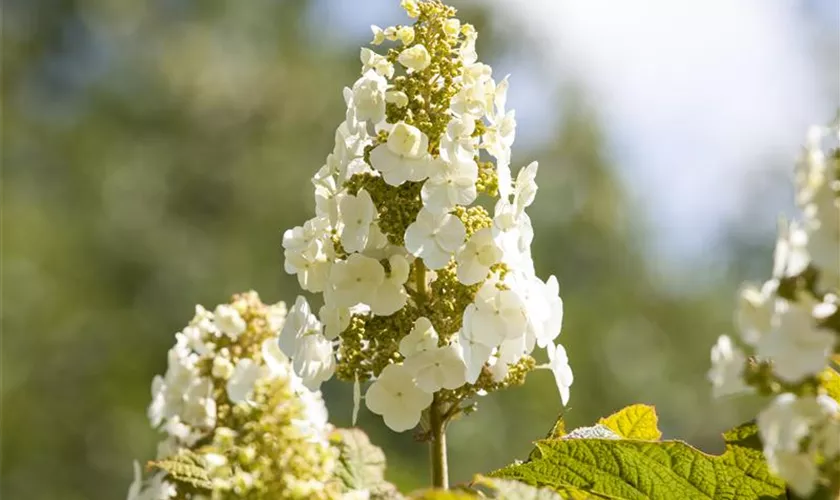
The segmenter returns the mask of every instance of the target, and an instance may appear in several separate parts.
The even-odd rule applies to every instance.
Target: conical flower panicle
[[[152,426],[165,434],[158,447],[158,463],[187,455],[200,461],[206,480],[212,483],[212,492],[206,491],[207,498],[218,499],[251,498],[338,498],[338,489],[334,476],[336,452],[330,445],[326,409],[319,393],[306,388],[279,347],[278,338],[286,317],[286,304],[264,305],[254,291],[234,296],[230,303],[218,305],[212,312],[197,305],[195,316],[186,328],[176,334],[176,345],[168,352],[168,366],[165,374],[154,378],[148,415]],[[161,472],[144,481],[137,465],[136,477],[128,499],[202,498],[186,483]]]
[[[296,275],[303,290],[322,295],[324,305],[316,311],[300,296],[290,313],[279,343],[308,387],[315,388],[334,375],[357,384],[373,379],[364,400],[396,432],[414,428],[433,399],[447,407],[449,416],[470,408],[468,401],[477,395],[521,383],[536,364],[530,355],[536,347],[547,349],[564,404],[573,379],[564,347],[553,344],[562,327],[563,306],[556,278],[543,281],[535,275],[530,249],[533,232],[526,210],[535,199],[537,163],[520,169],[514,182],[510,167],[516,124],[514,111],[507,107],[508,78],[494,79],[491,67],[479,61],[475,48],[477,30],[454,17],[455,10],[437,1],[406,0],[401,3],[414,23],[383,28],[373,26],[373,48],[362,48],[360,78],[344,91],[347,115],[335,132],[335,148],[312,180],[315,189],[316,217],[284,233],[285,270]]]

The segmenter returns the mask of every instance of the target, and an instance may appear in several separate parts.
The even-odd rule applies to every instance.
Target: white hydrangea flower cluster
[[[373,45],[393,43],[384,55],[363,47],[361,77],[344,91],[347,115],[335,133],[335,148],[314,178],[316,217],[284,234],[285,267],[305,291],[322,294],[324,303],[316,315],[304,297],[297,297],[279,342],[307,386],[314,389],[335,374],[347,381],[375,380],[365,395],[366,405],[397,432],[415,427],[439,391],[448,391],[445,398],[452,409],[469,396],[522,380],[536,345],[547,350],[564,405],[573,379],[564,347],[554,343],[562,327],[563,305],[555,277],[543,281],[536,276],[530,250],[533,232],[526,209],[535,201],[537,162],[521,169],[513,182],[510,166],[516,124],[514,111],[506,107],[508,79],[494,80],[490,66],[477,61],[475,28],[453,17],[455,10],[436,1],[403,1],[403,7],[416,21],[413,26],[373,27]]]
[[[200,454],[213,480],[213,489],[205,498],[260,498],[278,494],[285,498],[336,498],[328,486],[334,468],[335,452],[327,439],[331,430],[321,395],[306,388],[279,347],[278,338],[285,323],[286,307],[284,303],[263,305],[255,291],[235,296],[231,303],[218,305],[212,312],[196,305],[196,315],[183,330],[175,335],[177,344],[169,350],[166,374],[155,377],[152,384],[152,401],[148,409],[150,424],[165,435],[158,447],[158,460],[166,460],[186,450]],[[180,487],[161,470],[145,481],[135,463],[135,480],[129,489],[128,500],[174,498]]]
[[[782,220],[775,252],[772,278],[759,287],[748,285],[741,289],[736,321],[740,331],[740,348],[728,335],[721,336],[711,352],[712,367],[708,375],[717,397],[754,391],[776,397],[757,419],[766,457],[772,469],[782,477],[798,495],[808,496],[830,478],[840,476],[840,413],[837,402],[825,394],[826,377],[838,375],[829,366],[840,349],[840,227],[840,151],[838,143],[840,129],[836,126],[826,128],[816,127],[810,131],[804,154],[796,169],[797,203],[803,214],[802,220],[788,223]]]

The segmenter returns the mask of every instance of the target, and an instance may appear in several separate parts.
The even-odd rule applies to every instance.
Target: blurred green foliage
[[[171,0],[140,2],[93,0],[17,0],[4,4],[2,95],[3,225],[2,496],[18,499],[110,499],[122,497],[131,479],[131,460],[152,458],[157,437],[145,418],[151,378],[164,370],[173,335],[191,318],[194,304],[215,305],[237,292],[256,288],[266,301],[292,301],[299,292],[295,278],[282,273],[281,231],[303,222],[314,211],[310,179],[332,148],[333,132],[343,116],[342,86],[352,84],[359,68],[357,45],[325,42],[313,27],[310,2],[299,0],[242,2]],[[711,401],[704,375],[713,338],[729,328],[738,266],[698,292],[668,292],[657,269],[644,258],[645,225],[613,171],[594,109],[579,90],[561,88],[563,122],[549,143],[529,151],[514,147],[515,165],[540,160],[539,194],[531,212],[536,234],[534,255],[539,275],[557,274],[567,313],[563,335],[576,379],[566,416],[569,428],[590,423],[630,402],[655,403],[666,437],[681,437],[708,449],[722,449],[721,430],[739,420],[736,407]],[[523,457],[551,427],[561,407],[549,372],[535,372],[524,387],[480,400],[478,413],[451,426],[450,461],[455,483]],[[426,484],[426,450],[407,433],[396,436],[363,410],[360,424],[388,454],[390,479],[407,489]],[[488,14],[473,6],[461,17],[480,26],[482,59],[492,61],[517,44],[485,26]],[[349,426],[352,388],[333,382],[323,388],[335,424]]]

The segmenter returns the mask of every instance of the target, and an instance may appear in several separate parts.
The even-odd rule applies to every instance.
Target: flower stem
[[[447,420],[450,415],[445,411],[437,393],[435,393],[429,411],[430,453],[432,484],[433,488],[445,490],[449,488],[447,455],[445,429]],[[428,301],[426,282],[426,265],[418,258],[415,276],[415,284],[417,288],[419,298],[424,304]]]
[[[432,405],[429,410],[430,439],[430,456],[432,480],[432,486],[437,489],[441,489],[445,490],[449,488],[448,475],[448,468],[446,442],[446,425],[440,401],[436,393]]]

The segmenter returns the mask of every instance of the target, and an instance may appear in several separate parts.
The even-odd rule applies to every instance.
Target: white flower
[[[452,254],[460,248],[464,241],[466,233],[463,223],[456,217],[450,214],[437,215],[425,209],[421,209],[414,223],[408,226],[405,236],[405,245],[407,250],[417,257],[422,258],[426,266],[430,269],[435,270],[443,268],[448,264]]]
[[[324,327],[324,335],[329,340],[334,340],[345,330],[349,327],[352,316],[349,307],[339,307],[327,302],[319,311],[319,318]]]
[[[401,6],[411,18],[417,18],[420,14],[420,10],[418,5],[417,0],[401,0]]]
[[[556,384],[560,394],[563,405],[567,404],[570,394],[570,388],[574,379],[572,371],[568,363],[568,357],[565,349],[561,344],[553,345],[549,344],[546,349],[549,359],[549,366],[554,376]]]
[[[371,225],[376,216],[376,209],[370,196],[366,190],[360,189],[356,196],[349,195],[342,197],[339,203],[339,211],[343,226],[341,232],[341,244],[347,252],[361,252],[366,246],[370,232]]]
[[[188,425],[182,422],[179,416],[173,416],[166,421],[162,428],[167,436],[166,443],[162,445],[162,449],[174,447],[176,452],[180,444],[190,446],[202,437],[203,433],[195,431]]]
[[[462,354],[466,368],[466,381],[471,384],[475,383],[480,375],[483,367],[490,358],[494,347],[492,347],[477,341],[465,334],[463,330],[459,334],[459,345],[461,346]],[[468,309],[465,313],[464,318],[465,325],[472,312]]]
[[[468,114],[475,117],[481,118],[492,111],[494,92],[494,85],[488,74],[481,67],[481,71],[475,76],[479,77],[473,81],[465,74],[464,80],[464,84],[452,99],[450,103],[450,109],[457,116]]]
[[[442,388],[449,389],[455,389],[463,385],[466,380],[466,367],[459,348],[453,345],[449,345],[420,351],[410,356],[404,361],[404,365],[414,375],[417,386],[427,392],[434,393]]]
[[[153,427],[158,427],[163,420],[181,414],[184,410],[187,397],[192,387],[202,382],[196,365],[194,355],[186,355],[176,347],[168,351],[168,366],[167,371],[163,377],[157,375],[152,381],[152,402],[148,409],[148,416]]]
[[[144,488],[144,482],[142,476],[142,471],[139,464],[136,460],[133,465],[134,475],[134,479],[129,488],[127,496],[127,500],[167,500],[176,496],[177,493],[175,485],[164,480],[166,474],[162,472],[154,475],[149,481],[148,485]]]
[[[326,284],[334,256],[334,250],[332,242],[329,238],[330,230],[329,220],[325,217],[317,217],[308,221],[304,225],[285,232],[283,238],[283,244],[285,259],[285,271],[290,274],[297,274],[298,280],[302,288],[311,292],[321,292]]]
[[[362,253],[366,256],[380,260],[386,259],[400,248],[390,245],[386,235],[381,230],[375,221],[370,227],[367,243]]]
[[[459,56],[466,67],[468,68],[476,62],[477,58],[477,54],[475,46],[477,39],[477,32],[473,26],[469,24],[465,24],[461,29],[462,34],[464,35],[464,39],[458,51]]]
[[[720,397],[752,391],[751,387],[744,382],[743,375],[746,357],[742,351],[733,345],[729,336],[721,335],[711,351],[711,358],[712,366],[707,376],[713,387],[714,397]]]
[[[228,397],[232,402],[236,404],[248,401],[251,397],[256,383],[263,375],[263,367],[250,358],[243,358],[238,361],[232,375],[228,381],[226,387]]]
[[[412,329],[409,334],[401,339],[399,346],[399,351],[403,356],[407,358],[425,350],[433,349],[437,347],[439,337],[432,324],[428,318],[420,316],[415,322]]]
[[[247,328],[247,324],[236,309],[232,305],[222,304],[217,306],[214,312],[215,322],[219,330],[234,340]]]
[[[376,288],[369,304],[371,312],[375,315],[380,316],[388,316],[398,311],[404,307],[407,301],[408,296],[406,291],[403,286],[408,279],[410,270],[410,266],[406,258],[401,255],[396,254],[389,257],[390,272],[385,278],[381,285]]]
[[[335,359],[333,353],[332,343],[320,334],[309,334],[302,339],[293,357],[293,366],[295,371],[301,378],[307,388],[314,391],[318,389],[321,383],[331,378],[335,370]]]
[[[204,453],[203,457],[205,461],[211,470],[221,467],[225,466],[228,462],[227,458],[223,455],[216,453]]]
[[[505,340],[517,338],[525,333],[527,322],[524,312],[524,305],[518,295],[512,290],[500,290],[493,281],[486,281],[477,293],[474,302],[467,307],[464,313],[463,330],[465,337],[492,347],[498,345]]]
[[[814,490],[818,476],[816,459],[819,453],[825,454],[824,443],[819,439],[813,439],[809,450],[802,450],[802,441],[809,437],[813,438],[821,430],[834,423],[833,418],[838,410],[838,403],[827,396],[814,396],[799,397],[789,392],[776,397],[770,405],[757,416],[757,424],[760,436],[764,447],[764,453],[771,470],[777,473],[798,495],[809,496]]]
[[[535,345],[535,339],[532,334],[527,333],[524,335],[503,341],[499,346],[496,352],[495,356],[491,357],[489,364],[491,373],[493,377],[494,382],[501,382],[508,374],[510,365],[514,364],[521,360],[523,356],[530,354],[533,350]]]
[[[521,303],[524,304],[527,321],[527,332],[532,335],[540,347],[545,347],[554,341],[561,332],[564,311],[563,302],[559,295],[559,285],[553,274],[545,283],[537,277],[528,273],[521,275],[512,272],[506,281],[510,284],[512,290],[519,295]]]
[[[427,68],[431,62],[431,57],[425,46],[421,44],[417,44],[402,51],[398,57],[398,60],[402,65],[410,70],[417,71],[421,71]]]
[[[487,151],[497,159],[506,163],[510,161],[510,150],[515,138],[515,131],[516,123],[514,110],[506,111],[505,108],[508,85],[508,80],[506,76],[496,87],[495,92],[494,105],[495,111],[486,115],[489,123],[483,136],[482,145]]]
[[[365,398],[366,405],[370,411],[383,416],[385,424],[394,431],[401,432],[415,427],[419,422],[422,411],[431,405],[433,397],[431,393],[425,392],[416,385],[410,371],[405,366],[392,364],[385,367],[366,393]]]
[[[781,451],[774,454],[772,460],[767,460],[771,468],[778,476],[784,480],[788,487],[800,498],[808,498],[814,493],[819,477],[819,470],[816,461],[816,457],[808,453],[804,453],[788,451]]]
[[[810,307],[777,298],[771,330],[761,338],[756,347],[757,356],[771,360],[774,373],[784,380],[793,383],[822,370],[825,366],[836,342],[836,337],[831,331],[818,328]]]
[[[751,285],[744,285],[739,292],[739,305],[736,315],[736,321],[739,327],[741,337],[747,345],[754,346],[758,343],[763,335],[770,330],[776,299],[775,293],[778,286],[778,281],[770,280],[759,289]]]
[[[412,26],[400,26],[396,31],[396,38],[400,40],[403,45],[409,45],[414,40],[415,36],[415,32]]]
[[[389,134],[386,144],[381,144],[371,151],[370,156],[371,165],[382,174],[383,178],[389,185],[396,186],[400,185],[406,181],[420,181],[428,176],[428,165],[431,158],[428,152],[428,137],[417,128],[401,121],[394,125]]]
[[[337,262],[333,267],[330,280],[334,288],[332,296],[339,307],[351,307],[359,303],[370,305],[374,300],[377,291],[385,280],[385,271],[381,264],[375,259],[359,254],[351,254],[346,261]]]
[[[215,425],[216,419],[216,405],[213,395],[213,382],[208,378],[199,378],[196,383],[190,386],[184,397],[184,406],[180,416],[184,423],[194,427],[210,429]]]
[[[298,296],[294,305],[288,314],[278,340],[280,350],[287,356],[292,357],[297,350],[301,339],[308,335],[321,332],[321,324],[312,312],[309,304],[303,296]]]
[[[780,219],[778,226],[778,237],[774,254],[773,277],[778,278],[797,276],[803,272],[807,267],[810,261],[810,257],[807,250],[808,240],[808,234],[795,222],[788,223],[784,219]]]
[[[324,218],[333,226],[338,223],[338,200],[344,189],[339,186],[334,175],[330,174],[324,175],[324,169],[328,167],[325,165],[311,181],[315,188],[315,206],[317,216]]]
[[[375,70],[377,74],[389,79],[394,76],[394,66],[383,56],[378,54],[367,48],[362,48],[360,54],[360,59],[363,65],[363,72],[366,72],[371,69]]]
[[[778,450],[798,451],[802,440],[807,437],[812,429],[837,412],[837,403],[827,396],[810,396],[798,397],[791,393],[785,393],[776,397],[767,408],[760,412],[757,418],[757,424],[760,436],[765,448],[765,453],[769,455]]]
[[[491,228],[483,228],[473,234],[464,246],[456,252],[457,272],[458,280],[465,285],[472,285],[486,279],[491,266],[499,262],[501,255],[501,250],[495,245]]]
[[[311,435],[313,441],[323,442],[324,438],[324,434],[328,429],[328,413],[320,391],[313,391],[308,389],[302,385],[302,381],[295,376],[292,380],[295,393],[304,406],[304,417],[292,421],[303,432]]]
[[[444,23],[444,32],[449,36],[453,37],[457,36],[461,28],[461,24],[459,19],[455,18],[449,18]]]
[[[429,179],[424,183],[421,193],[424,208],[429,211],[438,214],[447,212],[457,205],[470,205],[477,197],[476,183],[478,176],[478,168],[476,163],[471,159],[467,161],[457,161],[450,163],[437,158],[431,162],[429,166],[430,174]]]
[[[512,193],[513,188],[512,173],[510,167],[510,159],[499,159],[496,163],[496,172],[498,191],[502,201],[506,203]]]
[[[502,251],[502,262],[512,269],[517,269],[523,272],[529,271],[533,274],[533,264],[530,252],[530,245],[533,238],[533,229],[528,215],[523,211],[516,211],[516,205],[510,203],[503,198],[496,203],[492,229],[495,243]]]
[[[400,91],[390,90],[386,92],[385,97],[386,102],[394,104],[399,108],[407,107],[408,101],[408,97],[404,92]]]
[[[360,173],[373,173],[372,169],[368,166],[363,157],[365,148],[372,143],[372,138],[367,132],[365,122],[357,122],[352,128],[346,119],[336,130],[334,150],[327,158],[325,167],[328,174],[336,176],[337,186],[341,186],[355,174]],[[352,90],[345,88],[345,100],[348,106],[348,114],[355,114],[355,107],[353,107]]]
[[[374,37],[371,44],[375,45],[379,45],[384,42],[385,38],[383,30],[379,26],[371,25],[370,27]]]
[[[476,118],[468,114],[462,114],[464,115],[452,117],[447,125],[447,133],[440,138],[440,157],[443,161],[451,163],[466,162],[473,162],[476,155],[476,139],[473,135],[475,128]]]
[[[831,152],[839,146],[837,136],[838,126],[836,122],[832,127],[813,127],[809,132],[805,152],[796,169],[797,203],[803,212],[804,220],[801,228],[807,235],[805,246],[805,251],[811,259],[811,263],[819,272],[816,286],[819,291],[840,287],[840,258],[837,253],[840,242],[840,172],[836,168],[836,160]],[[832,135],[831,143],[826,140]]]
[[[226,356],[218,355],[214,357],[211,373],[214,377],[224,380],[226,380],[230,378],[234,372],[234,366]]]
[[[517,217],[523,213],[525,209],[533,203],[538,189],[535,179],[538,171],[538,162],[535,161],[524,167],[518,173],[515,185],[513,206]]]
[[[202,320],[195,325],[186,326],[181,332],[176,333],[176,344],[203,356],[212,353],[212,337],[216,335],[217,329],[211,320],[206,322],[212,327],[212,333],[199,326],[205,323]]]
[[[261,350],[262,360],[267,369],[267,376],[271,378],[284,377],[290,376],[290,366],[288,357],[281,351],[277,339],[273,338],[267,338],[261,345]]]
[[[385,118],[385,93],[387,86],[387,82],[385,78],[372,69],[365,72],[359,80],[353,85],[353,103],[355,107],[356,114],[356,118],[361,121],[369,121],[375,124],[381,121]]]

